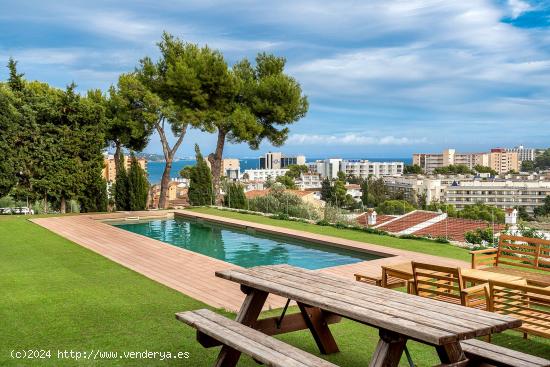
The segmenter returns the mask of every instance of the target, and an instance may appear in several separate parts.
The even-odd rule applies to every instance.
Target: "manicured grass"
[[[461,260],[469,262],[471,257],[467,249],[460,248],[449,244],[444,244],[431,241],[422,240],[404,239],[388,236],[374,234],[348,229],[343,229],[300,222],[275,219],[258,215],[246,214],[230,211],[206,207],[190,208],[189,210],[207,214],[216,215],[229,218],[244,220],[257,223],[283,227],[296,230],[300,230],[313,233],[337,237],[400,249]]]
[[[202,303],[170,289],[27,221],[24,217],[7,216],[0,218],[0,318],[0,366],[43,365],[48,366],[71,365],[150,365],[211,366],[219,348],[204,349],[195,340],[195,332],[174,319],[174,312],[207,307]],[[341,366],[366,366],[377,341],[377,330],[349,321],[331,326],[342,352],[326,358]],[[78,361],[58,358],[57,350],[80,351],[152,352],[189,352],[189,359],[183,360],[135,359],[121,358],[97,361],[82,359]],[[538,338],[524,341],[519,333],[510,333],[493,337],[497,343],[550,358],[550,342]],[[436,365],[437,360],[433,349],[410,341],[409,348],[418,366]],[[307,351],[318,354],[313,340],[308,332],[303,331],[284,335],[281,339]],[[10,351],[33,350],[51,350],[52,358],[36,360],[11,359]],[[243,358],[239,366],[258,366],[249,358]],[[275,315],[281,311],[273,310],[264,315]]]

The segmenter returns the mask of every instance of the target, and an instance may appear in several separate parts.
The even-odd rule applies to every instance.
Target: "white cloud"
[[[523,14],[525,12],[532,10],[532,6],[528,3],[524,1],[520,0],[508,0],[508,6],[509,6],[512,18],[516,18]]]
[[[424,143],[428,140],[425,138],[419,138],[397,137],[391,135],[379,137],[354,133],[344,133],[346,134],[330,135],[306,134],[293,134],[287,139],[287,144],[292,145],[318,145],[322,144],[339,145],[409,145],[417,143]]]

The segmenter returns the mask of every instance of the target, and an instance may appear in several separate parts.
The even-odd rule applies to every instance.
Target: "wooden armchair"
[[[413,290],[416,295],[451,303],[460,304],[467,307],[472,307],[486,309],[486,285],[482,284],[467,288],[464,281],[463,281],[460,268],[456,268],[436,265],[416,262],[412,262],[414,282]]]

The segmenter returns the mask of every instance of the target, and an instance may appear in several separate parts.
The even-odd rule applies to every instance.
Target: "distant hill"
[[[136,157],[141,158],[145,158],[147,161],[152,162],[161,162],[165,160],[164,156],[159,154],[143,153],[135,153]]]

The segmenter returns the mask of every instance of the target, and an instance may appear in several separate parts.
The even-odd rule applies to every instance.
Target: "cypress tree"
[[[238,183],[231,182],[227,186],[227,192],[224,198],[224,205],[232,208],[241,209],[246,209],[246,195],[245,197],[244,189],[242,185]]]
[[[322,181],[321,192],[321,199],[328,203],[329,202],[331,202],[332,198],[333,191],[332,188],[331,183],[328,177],[327,177]]]
[[[115,205],[117,210],[129,210],[129,201],[128,178],[127,173],[125,165],[125,158],[123,154],[120,154],[119,162],[119,166],[117,169],[116,179],[114,192],[115,200]]]
[[[190,176],[190,184],[188,194],[190,204],[194,206],[210,205],[213,203],[212,180],[212,175],[210,170],[200,151],[199,146],[195,143],[196,160],[196,164],[191,171]]]
[[[147,198],[149,185],[146,177],[146,173],[139,164],[137,159],[132,152],[131,163],[130,168],[128,174],[128,189],[129,209],[133,211],[142,210],[146,209]]]

